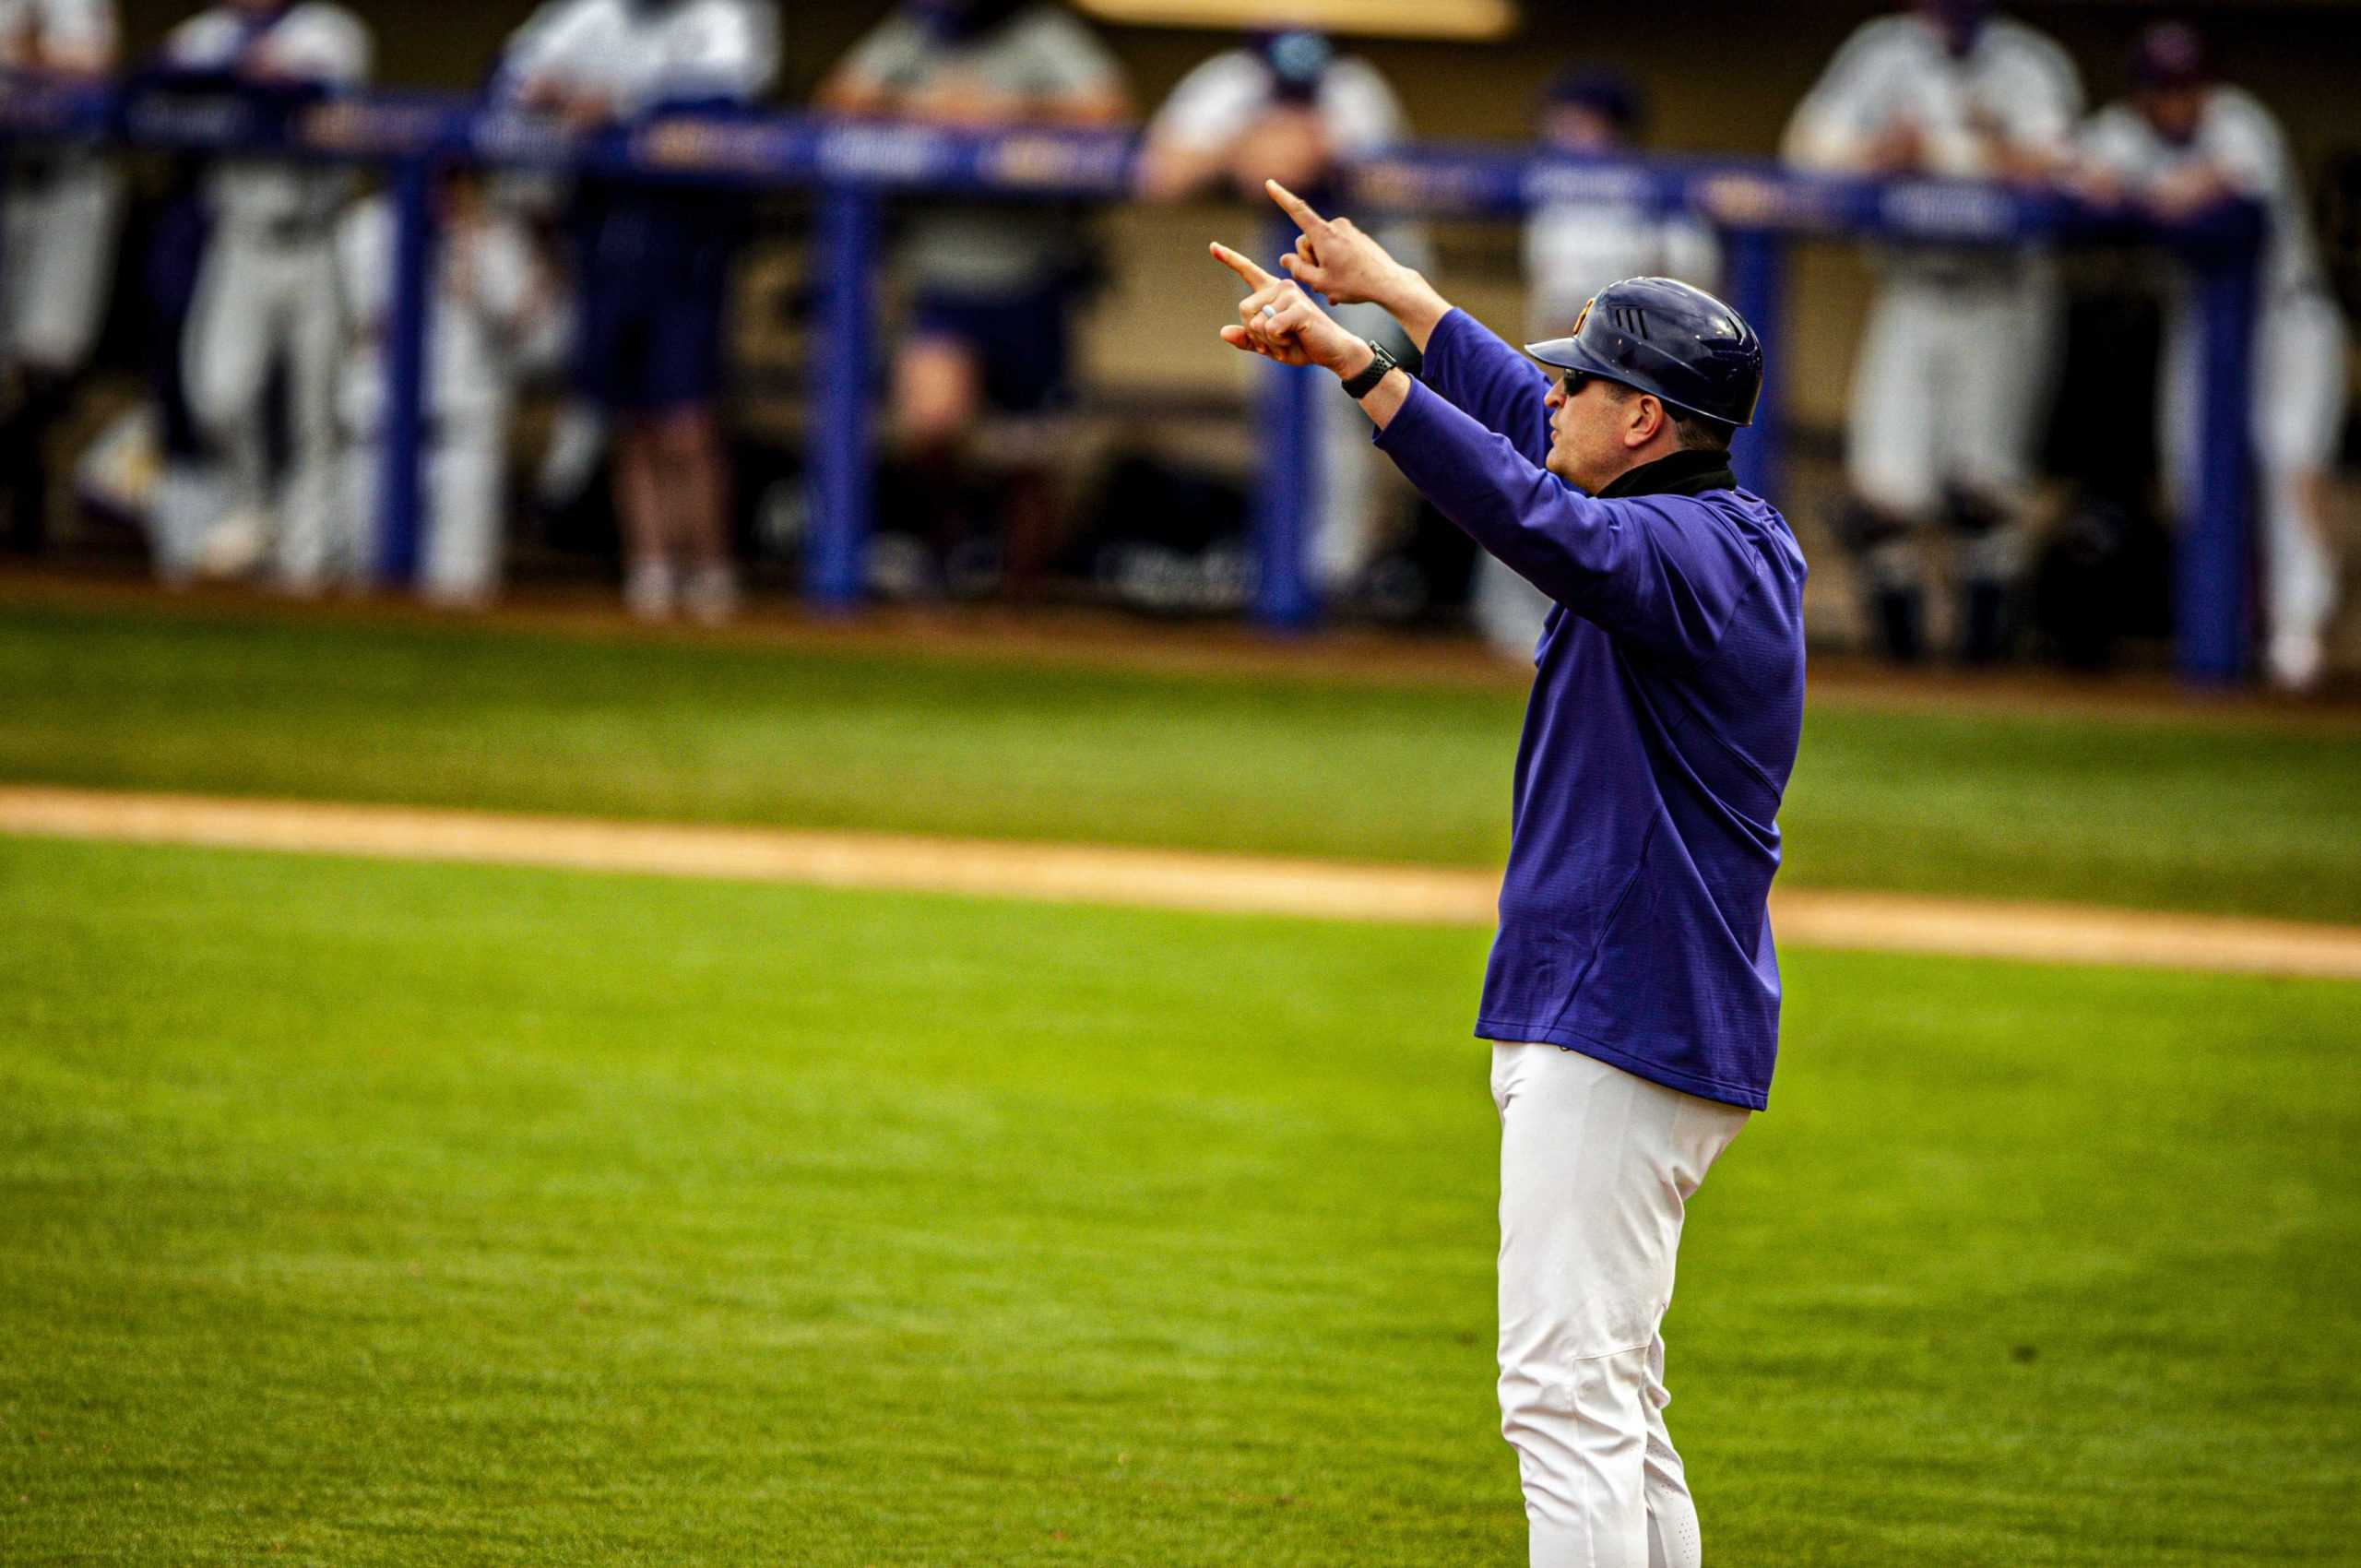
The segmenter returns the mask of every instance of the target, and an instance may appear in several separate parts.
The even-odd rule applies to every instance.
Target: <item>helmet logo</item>
[[[1573,326],[1572,336],[1579,337],[1596,301],[1595,296],[1585,303]]]

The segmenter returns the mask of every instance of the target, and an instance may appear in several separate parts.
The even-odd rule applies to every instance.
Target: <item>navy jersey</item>
[[[1631,471],[1591,498],[1548,473],[1549,376],[1463,313],[1452,312],[1432,334],[1419,383],[1377,441],[1402,470],[1455,524],[1556,601],[1542,636],[1513,789],[1513,841],[1476,1033],[1494,1041],[1555,1043],[1684,1092],[1755,1110],[1765,1106],[1776,1050],[1781,984],[1765,900],[1781,856],[1776,814],[1798,747],[1804,684],[1801,598],[1807,565],[1784,517],[1762,499],[1738,489],[1722,455],[1688,451]]]

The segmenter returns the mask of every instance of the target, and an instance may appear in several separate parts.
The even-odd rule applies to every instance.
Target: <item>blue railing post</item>
[[[873,327],[872,273],[877,258],[879,197],[868,190],[831,185],[821,193],[816,253],[822,286],[818,339],[810,365],[813,419],[810,465],[811,529],[806,550],[806,594],[820,609],[842,612],[857,606],[864,588],[865,552],[873,501],[870,458],[870,376]]]
[[[1764,342],[1765,374],[1754,426],[1741,433],[1734,445],[1733,466],[1741,485],[1754,493],[1777,500],[1783,410],[1778,369],[1786,284],[1786,240],[1774,230],[1752,226],[1725,230],[1730,281],[1730,303]]]
[[[1319,398],[1329,376],[1317,369],[1265,363],[1260,366],[1260,381],[1255,400],[1261,430],[1261,471],[1252,511],[1257,573],[1254,614],[1264,627],[1289,632],[1308,628],[1317,619],[1319,605],[1311,568],[1311,545],[1323,495],[1320,469],[1322,451]],[[1297,232],[1291,224],[1275,225],[1266,248],[1274,255],[1292,249]]]
[[[2234,683],[2247,672],[2249,647],[2249,564],[2252,558],[2250,464],[2254,340],[2258,298],[2258,254],[2250,244],[2209,251],[2198,263],[2203,345],[2201,448],[2196,492],[2177,562],[2176,660],[2184,678],[2204,683]]]
[[[427,158],[411,158],[395,167],[396,244],[391,310],[387,325],[386,396],[380,493],[383,505],[376,551],[379,579],[387,586],[406,586],[415,578],[425,512],[424,469],[427,457],[431,322],[438,234],[435,188],[437,166]]]
[[[9,178],[14,144],[4,129],[0,129],[0,234],[5,234],[7,214]],[[0,299],[6,299],[6,293],[9,247],[0,244]]]
[[[1311,368],[1272,364],[1261,366],[1256,405],[1263,434],[1261,451],[1263,470],[1254,495],[1252,512],[1257,577],[1254,614],[1262,624],[1278,631],[1308,628],[1318,616],[1318,604],[1308,563],[1319,500],[1318,467],[1321,455],[1316,400],[1323,373]]]

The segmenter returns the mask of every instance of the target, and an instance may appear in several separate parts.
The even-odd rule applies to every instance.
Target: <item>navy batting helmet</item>
[[[1542,362],[1627,386],[1684,410],[1735,426],[1751,425],[1763,380],[1763,353],[1756,334],[1730,306],[1703,290],[1666,278],[1636,278],[1614,283],[1586,303],[1571,337],[1526,346],[1526,352]]]

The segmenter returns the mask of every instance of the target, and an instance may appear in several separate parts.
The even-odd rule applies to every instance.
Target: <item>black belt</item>
[[[67,160],[54,154],[34,153],[20,153],[8,160],[8,176],[14,194],[37,196],[45,194],[58,184],[68,166]]]

